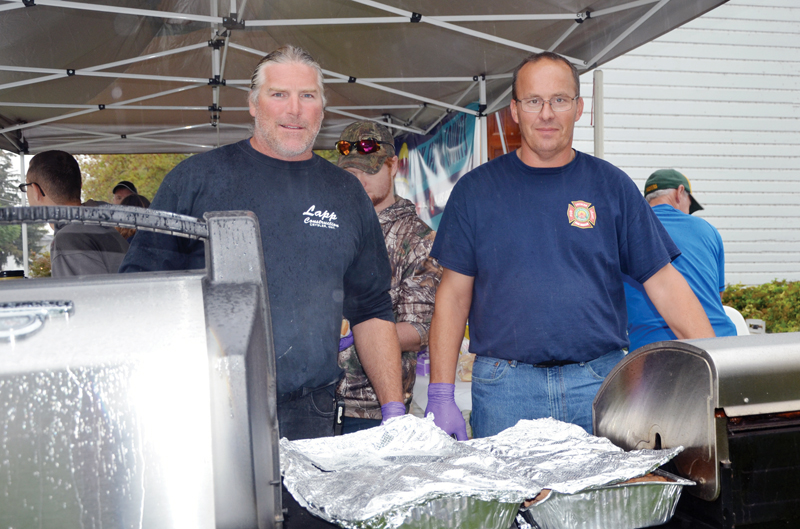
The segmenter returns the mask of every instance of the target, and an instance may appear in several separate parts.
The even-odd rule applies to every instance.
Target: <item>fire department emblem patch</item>
[[[570,225],[583,229],[593,228],[596,222],[596,216],[595,207],[590,203],[578,200],[580,201],[573,201],[568,207],[567,215]]]

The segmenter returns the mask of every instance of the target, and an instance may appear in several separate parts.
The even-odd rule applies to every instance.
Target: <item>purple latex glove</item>
[[[455,402],[454,397],[455,385],[446,383],[433,383],[428,385],[428,403],[425,412],[425,417],[430,413],[434,413],[434,423],[449,435],[455,434],[458,441],[465,441],[468,439],[466,431],[466,425],[462,414]]]
[[[351,330],[346,336],[340,338],[339,347],[339,351],[343,351],[354,344],[354,336]]]
[[[392,418],[401,416],[405,415],[406,411],[405,405],[401,402],[397,401],[391,401],[381,406],[382,420],[381,424],[383,424],[387,421]]]

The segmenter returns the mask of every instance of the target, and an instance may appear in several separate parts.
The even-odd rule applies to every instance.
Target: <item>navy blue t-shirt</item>
[[[259,220],[265,262],[275,346],[278,394],[303,387],[313,388],[337,380],[342,372],[337,363],[337,354],[343,314],[354,325],[373,318],[394,322],[390,293],[391,269],[381,228],[372,203],[360,182],[351,174],[315,155],[309,160],[294,162],[277,160],[254,150],[248,139],[187,158],[169,173],[154,198],[150,208],[202,218],[204,212],[234,210],[255,212]],[[202,268],[205,264],[203,242],[139,230],[120,269],[124,272]]]
[[[475,278],[469,320],[471,352],[484,356],[533,363],[553,361],[587,361],[628,346],[626,332],[627,320],[622,273],[644,282],[680,254],[633,182],[624,172],[604,161],[576,151],[575,160],[560,168],[533,168],[526,165],[513,152],[474,169],[458,181],[449,197],[431,253],[444,267]]]

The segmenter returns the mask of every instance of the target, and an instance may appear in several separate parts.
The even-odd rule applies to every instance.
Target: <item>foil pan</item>
[[[682,449],[625,452],[608,441],[588,435],[582,428],[552,419],[524,421],[494,437],[458,443],[435,425],[431,417],[423,419],[406,414],[378,427],[343,436],[294,441],[280,439],[281,469],[285,485],[299,503],[315,515],[348,528],[390,529],[472,527],[507,529],[515,509],[523,501],[534,497],[545,488],[568,494],[644,475],[671,459]],[[491,508],[506,512],[500,504],[508,505],[509,518],[495,521],[508,524],[496,526],[486,520],[486,508],[480,502],[498,504]],[[450,508],[449,519],[441,520],[435,505],[452,501],[464,508]]]
[[[531,506],[527,510],[539,529],[607,529],[611,527],[618,529],[633,529],[660,525],[668,522],[674,514],[683,486],[695,484],[693,482],[657,469],[654,473],[672,480],[668,482],[653,481],[618,484],[588,490],[570,495],[552,492],[543,500]]]

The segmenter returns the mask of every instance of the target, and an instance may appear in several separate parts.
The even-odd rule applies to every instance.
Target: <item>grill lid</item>
[[[593,416],[595,433],[626,449],[685,447],[685,451],[674,460],[679,473],[699,483],[690,492],[705,500],[713,500],[719,495],[718,462],[727,458],[726,417],[779,413],[800,410],[800,333],[783,333],[682,341],[657,342],[636,350],[620,362],[604,381],[594,401]]]

